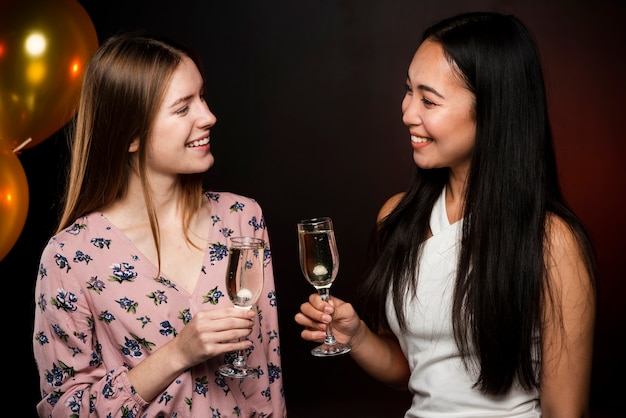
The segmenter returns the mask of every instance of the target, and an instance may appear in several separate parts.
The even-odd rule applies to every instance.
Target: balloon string
[[[17,147],[14,149],[13,150],[14,153],[16,153],[20,151],[23,148],[29,143],[32,141],[32,138],[28,138]]]

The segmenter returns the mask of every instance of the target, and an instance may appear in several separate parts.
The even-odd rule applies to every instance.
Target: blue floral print
[[[276,296],[266,224],[260,206],[252,199],[230,193],[206,192],[211,206],[211,219],[203,265],[199,268],[197,285],[193,292],[178,287],[175,280],[146,260],[125,236],[99,212],[91,213],[51,239],[41,257],[35,291],[37,304],[33,337],[33,348],[40,372],[42,402],[37,406],[44,416],[56,415],[76,418],[89,411],[109,410],[111,416],[133,417],[166,416],[173,418],[200,416],[261,418],[270,416],[278,418],[286,416],[281,365]],[[253,331],[248,338],[253,344],[244,352],[248,362],[260,371],[260,377],[242,382],[221,376],[216,369],[229,360],[230,354],[211,359],[183,372],[151,402],[143,401],[128,382],[127,372],[157,349],[177,336],[198,311],[233,305],[226,296],[224,280],[228,254],[228,237],[237,236],[260,236],[266,244],[262,255],[266,269],[264,295],[255,307],[256,317]]]

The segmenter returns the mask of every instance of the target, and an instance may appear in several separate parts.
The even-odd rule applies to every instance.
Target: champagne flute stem
[[[332,328],[332,324],[330,323],[326,325],[326,329],[325,344],[328,345],[334,345],[336,344],[336,340],[333,334]]]
[[[336,340],[332,328],[332,320],[331,323],[327,324],[325,332],[326,334],[324,344],[329,345],[336,345]],[[329,301],[330,297],[330,288],[322,288],[318,289],[318,293],[323,301]]]
[[[240,368],[246,364],[244,359],[243,352],[242,350],[238,350],[236,358],[233,361],[233,366],[239,368]]]

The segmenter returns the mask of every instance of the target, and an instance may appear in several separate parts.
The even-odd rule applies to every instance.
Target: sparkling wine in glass
[[[323,300],[327,301],[330,297],[330,288],[337,275],[339,264],[338,250],[334,233],[332,219],[328,217],[319,217],[300,221],[297,225],[299,240],[299,258],[302,271],[308,282],[313,285]],[[348,344],[339,343],[334,337],[331,324],[326,326],[326,335],[324,343],[312,349],[311,352],[314,356],[323,357],[339,355],[349,352],[352,347]]]
[[[251,309],[258,299],[263,289],[264,277],[264,242],[261,238],[247,237],[231,237],[228,255],[228,262],[226,274],[226,286],[228,295],[234,306],[241,309]],[[247,365],[244,356],[243,350],[239,350],[232,363],[221,366],[219,370],[221,374],[228,377],[237,378],[258,377],[258,370]]]

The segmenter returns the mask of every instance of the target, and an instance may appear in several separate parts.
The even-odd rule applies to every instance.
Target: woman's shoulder
[[[548,213],[546,217],[546,229],[547,233],[546,235],[548,247],[554,252],[577,252],[578,243],[574,232],[571,226],[561,217],[553,213]]]
[[[264,215],[261,207],[257,201],[253,198],[239,194],[230,192],[223,192],[207,191],[205,193],[210,202],[210,210],[212,222],[216,225],[219,223],[221,229],[226,228],[233,231],[238,231],[237,234],[250,233],[254,233],[254,231],[263,230],[266,228]],[[253,230],[248,231],[249,227]]]
[[[211,210],[212,215],[221,219],[227,218],[245,218],[253,222],[259,222],[263,217],[263,211],[257,200],[251,197],[231,192],[215,191],[206,191],[205,193],[210,202]]]
[[[575,229],[567,221],[555,214],[549,213],[546,219],[546,264],[552,281],[556,281],[561,286],[567,282],[571,285],[575,285],[585,287],[591,282],[590,277],[594,274],[593,270],[593,266],[590,260],[591,255],[586,253],[586,249]]]
[[[94,212],[78,218],[68,226],[55,234],[50,238],[43,249],[41,258],[43,262],[52,262],[61,267],[61,264],[69,264],[72,262],[84,262],[85,265],[92,261],[92,252],[101,249],[109,250],[114,239],[114,234],[111,227],[101,213]]]
[[[106,226],[106,220],[101,212],[92,212],[76,219],[70,224],[56,233],[51,237],[51,241],[79,241],[85,239],[87,235],[86,231],[94,231],[103,229],[108,230],[111,228]]]
[[[381,207],[378,213],[377,220],[378,223],[382,222],[382,220],[388,216],[403,198],[405,194],[404,192],[400,192],[393,195],[386,200]]]
[[[234,205],[234,207],[242,207],[249,206],[260,207],[260,206],[256,199],[251,197],[231,192],[225,191],[205,191],[205,194],[208,198],[211,203],[215,205],[220,205],[230,207]]]

